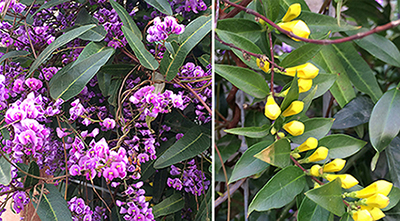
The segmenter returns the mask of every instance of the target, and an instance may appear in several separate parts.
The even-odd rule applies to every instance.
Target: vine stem
[[[186,84],[181,84],[181,82],[177,79],[175,77],[174,82],[178,84],[182,87],[187,89],[188,90],[199,100],[209,113],[211,116],[212,114],[212,110],[210,108],[193,89]]]
[[[269,43],[270,47],[271,59],[270,65],[271,63],[271,69],[270,67],[271,72],[270,89],[273,98],[274,96],[274,70],[275,66],[274,57],[273,44],[272,39],[272,35],[270,30],[268,30]]]
[[[342,43],[354,40],[363,38],[369,35],[382,31],[390,29],[399,25],[400,25],[400,19],[393,21],[381,26],[378,26],[368,31],[355,34],[350,36],[332,40],[330,39],[319,40],[313,39],[304,38],[296,35],[291,32],[287,31],[283,29],[277,25],[275,23],[264,16],[251,9],[242,6],[231,2],[227,0],[221,0],[224,2],[236,8],[246,12],[246,13],[254,15],[262,19],[271,26],[278,30],[280,32],[292,38],[294,38],[301,41],[309,43],[325,45]]]
[[[222,159],[221,155],[216,145],[214,143],[214,146],[215,150],[218,155],[219,159],[221,163],[222,168],[224,173],[227,190],[228,202],[227,221],[231,220],[230,219],[230,212],[231,198],[230,191],[229,187],[227,174],[224,163]]]

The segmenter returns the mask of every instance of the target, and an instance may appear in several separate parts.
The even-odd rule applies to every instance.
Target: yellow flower
[[[385,217],[385,215],[380,209],[376,207],[372,207],[360,205],[361,209],[364,209],[368,211],[373,219],[374,220],[379,220],[384,217]]]
[[[278,132],[277,135],[278,137],[283,138],[285,137],[285,133],[281,132]]]
[[[344,165],[345,167],[346,160],[340,159],[335,159],[329,163],[325,165],[324,164],[323,171],[324,172],[337,172],[343,169]]]
[[[307,63],[305,64],[293,67],[286,68],[286,72],[283,72],[283,74],[294,77],[297,70],[297,76],[300,78],[308,79],[312,79],[316,77],[318,75],[319,71],[319,69],[311,63]]]
[[[352,217],[354,221],[373,221],[373,219],[371,215],[368,211],[369,210],[362,209],[364,210],[358,210],[354,212],[353,211]]]
[[[309,171],[311,175],[315,177],[319,177],[321,174],[321,169],[322,167],[320,165],[316,164],[314,165],[310,168],[310,171]]]
[[[318,141],[317,139],[313,137],[309,137],[306,141],[296,148],[299,151],[297,152],[302,152],[314,149],[318,146]]]
[[[393,184],[387,181],[383,180],[379,180],[375,182],[366,187],[361,190],[353,192],[355,193],[355,197],[360,198],[366,198],[371,196],[377,193],[379,193],[386,196],[389,194],[392,188]]]
[[[283,22],[288,22],[296,18],[300,15],[301,11],[301,5],[298,3],[293,3],[288,9],[288,10],[282,19]]]
[[[346,174],[325,174],[325,178],[329,181],[331,181],[337,178],[339,178],[341,180],[341,184],[342,188],[347,189],[348,189],[358,184],[359,183],[357,179],[355,179],[352,175]]]
[[[310,34],[310,31],[306,23],[301,20],[293,20],[295,21],[285,22],[279,23],[278,26],[283,29],[287,31],[291,32],[296,35],[303,38],[308,38]],[[300,41],[298,39],[292,38],[296,41]]]
[[[315,162],[320,161],[326,159],[327,155],[328,157],[328,152],[329,152],[328,148],[322,146],[320,147],[311,155],[307,158],[308,160],[306,161],[311,162]]]
[[[257,57],[256,62],[258,67],[262,70],[267,73],[269,69],[269,64],[270,66],[269,62],[267,62],[263,60],[262,61],[258,58]]]
[[[298,136],[304,133],[305,126],[304,125],[302,122],[295,120],[294,120],[290,122],[285,124],[283,127],[287,132],[293,136]]]
[[[278,118],[281,113],[281,110],[277,103],[275,101],[272,95],[271,95],[269,96],[268,96],[266,105],[265,106],[265,116],[272,120],[274,120]]]
[[[313,80],[311,79],[305,79],[299,78],[298,81],[299,93],[307,92],[307,91],[311,89],[313,82]]]
[[[381,209],[386,207],[389,203],[389,198],[382,194],[378,193],[366,198],[361,200],[361,202],[365,205],[372,207],[376,207]]]
[[[293,101],[287,109],[286,107],[286,110],[281,114],[285,117],[291,116],[295,115],[299,113],[303,110],[304,106],[304,102],[300,101]]]

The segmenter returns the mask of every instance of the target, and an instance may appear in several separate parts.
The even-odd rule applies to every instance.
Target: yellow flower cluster
[[[301,5],[298,3],[296,3],[291,5],[286,13],[282,19],[282,22],[277,24],[279,27],[287,31],[291,32],[299,37],[308,38],[310,34],[310,31],[307,25],[304,21],[300,20],[292,20],[299,16],[301,12]],[[298,39],[292,38],[296,41],[300,41]]]
[[[269,70],[269,64],[270,66],[269,62],[265,61],[266,60],[261,60],[258,58],[257,57],[256,62],[258,67],[262,70],[267,73]]]
[[[319,70],[316,66],[311,63],[305,63],[307,64],[300,65],[293,67],[286,68],[286,72],[282,72],[282,74],[294,77],[297,72],[298,81],[299,93],[307,92],[307,91],[311,89],[313,83],[313,79],[319,74]],[[288,88],[287,90],[282,93],[286,95],[289,90]]]

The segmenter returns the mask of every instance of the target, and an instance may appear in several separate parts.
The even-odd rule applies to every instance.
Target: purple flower
[[[29,78],[25,80],[25,84],[32,90],[35,91],[41,88],[42,88],[43,84],[42,81],[39,80],[34,78]]]
[[[105,118],[103,122],[100,122],[100,126],[102,126],[102,130],[104,131],[109,130],[114,128],[116,124],[115,120],[109,118]]]
[[[111,181],[112,180],[115,178],[117,178],[119,173],[118,172],[115,168],[111,168],[109,167],[105,169],[104,169],[103,173],[103,177],[106,178],[106,179]]]
[[[81,171],[79,166],[75,164],[73,165],[69,168],[69,172],[72,176],[76,176],[80,174]]]

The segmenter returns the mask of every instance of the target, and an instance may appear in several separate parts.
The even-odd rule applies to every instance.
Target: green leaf
[[[322,207],[329,211],[338,216],[342,216],[345,212],[345,205],[343,201],[342,194],[341,182],[339,178],[337,178],[337,179],[321,186],[322,187],[312,189],[305,193],[307,197]]]
[[[132,32],[141,40],[143,39],[142,36],[140,29],[137,26],[132,18],[129,14],[120,4],[113,0],[111,0],[109,1],[111,5],[117,13],[119,17],[123,23],[123,26],[127,27],[131,32]]]
[[[159,64],[152,54],[148,51],[147,50],[144,45],[141,41],[134,33],[124,26],[122,26],[122,30],[130,46],[139,60],[142,65],[146,68],[152,70],[156,70],[159,66]]]
[[[275,166],[277,167],[284,168],[291,165],[291,161],[290,157],[291,149],[290,143],[288,139],[282,138],[260,152],[253,156],[265,162]]]
[[[280,66],[286,68],[304,64],[310,60],[322,49],[323,45],[313,44],[309,43],[302,46],[298,48],[290,53],[281,61]]]
[[[315,221],[328,220],[330,213],[330,212],[323,208],[307,197],[304,197],[299,209],[297,217],[298,220],[305,221]]]
[[[285,111],[290,105],[293,101],[298,100],[299,96],[298,79],[296,74],[291,83],[290,88],[283,101],[280,107],[282,111]]]
[[[268,18],[272,21],[274,21],[278,18],[279,14],[279,12],[280,4],[279,6],[280,1],[274,1],[266,0],[262,0],[263,5],[265,10],[265,14],[267,18]]]
[[[145,0],[148,4],[152,6],[159,11],[164,14],[171,15],[173,15],[173,12],[170,3],[166,0]]]
[[[301,8],[302,12],[306,11],[310,11],[310,10],[307,4],[304,0],[280,0],[280,3],[283,8],[284,8],[286,14],[287,9],[288,11],[289,6],[295,3],[299,3],[301,6]]]
[[[113,48],[107,48],[103,50],[93,55],[92,55],[78,63],[74,64],[74,66],[69,68],[65,67],[54,75],[51,80],[49,84],[50,88],[50,95],[55,99],[61,98],[66,101],[78,94],[82,91],[85,86],[93,77],[98,71],[109,59],[115,51]]]
[[[153,207],[153,213],[154,217],[158,217],[163,216],[174,213],[180,210],[184,207],[185,203],[185,202],[180,193],[176,193],[171,196],[167,198],[160,203],[154,206]]]
[[[400,189],[397,187],[393,186],[391,191],[388,196],[389,200],[389,202],[388,206],[382,209],[382,211],[387,211],[391,209],[397,205],[400,200]]]
[[[223,130],[227,133],[238,135],[241,135],[252,138],[261,138],[267,136],[269,133],[270,125],[266,125],[265,127],[241,127],[229,129]]]
[[[40,176],[40,172],[39,167],[35,161],[32,161],[29,166],[28,173],[35,176]],[[36,178],[34,178],[30,176],[27,176],[25,181],[24,183],[24,187],[26,188],[31,187],[37,184],[40,181]]]
[[[229,134],[224,136],[216,142],[217,147],[221,155],[222,161],[225,162],[231,156],[237,152],[241,145],[241,140],[237,138],[237,136]],[[218,171],[221,167],[221,163],[220,159],[217,155],[215,156],[214,171]]]
[[[260,37],[260,33],[262,32],[262,28],[260,24],[254,21],[248,19],[240,18],[226,18],[228,19],[219,20],[217,24],[217,29],[215,29],[226,31],[232,33],[234,33],[252,42],[256,42]]]
[[[179,36],[179,40],[180,44],[173,58],[163,55],[166,60],[166,67],[162,67],[161,73],[166,74],[166,81],[171,81],[175,77],[183,63],[186,57],[195,46],[211,31],[211,26],[212,16],[211,15],[207,16],[201,16],[196,19],[187,25],[184,32]]]
[[[374,104],[370,98],[363,96],[359,96],[354,99],[347,104],[344,108],[337,112],[334,116],[335,120],[332,126],[332,129],[342,129],[354,127],[368,122],[373,108]]]
[[[305,173],[299,168],[295,166],[289,166],[279,172],[272,178],[268,182],[256,195],[250,204],[248,211],[248,215],[255,210],[258,211],[264,211],[269,210],[275,208],[280,208],[284,206],[290,202],[295,198],[297,194],[301,193],[304,188],[306,184]]]
[[[330,118],[314,118],[303,121],[305,128],[304,132],[305,131],[302,135],[294,137],[290,135],[286,136],[293,142],[299,144],[303,143],[306,140],[310,137],[313,137],[317,139],[320,139],[326,135],[330,130],[333,123],[334,119]]]
[[[370,140],[373,146],[377,152],[381,152],[388,146],[395,136],[399,133],[400,129],[400,93],[399,89],[395,88],[394,89],[387,91],[379,100],[375,105],[372,111],[369,124],[369,132]]]
[[[328,158],[332,159],[337,158],[345,158],[350,156],[356,153],[357,152],[366,145],[367,142],[352,137],[344,134],[336,134],[332,135],[329,135],[320,139],[318,143],[319,143],[319,146],[324,146],[328,148],[329,149]]]
[[[11,184],[10,183],[12,179],[11,174],[11,165],[4,157],[0,157],[0,184],[5,185]]]
[[[313,80],[313,86],[310,90],[310,92],[313,88],[317,87],[317,89],[313,98],[315,98],[314,99],[319,97],[326,93],[332,86],[334,84],[338,77],[338,75],[332,74],[325,74],[319,73]]]
[[[271,123],[269,119],[260,111],[256,110],[248,110],[245,116],[244,128],[245,127],[270,127]],[[255,138],[245,137],[246,142],[248,147],[252,146],[252,145],[262,141],[270,138],[270,140],[275,139],[271,136],[267,137],[259,138]]]
[[[269,92],[269,88],[264,78],[255,72],[249,69],[235,66],[224,65],[216,64],[215,67],[215,72],[226,79],[241,90],[254,97],[258,98],[263,99],[267,96]]]
[[[67,204],[67,203],[64,199],[61,194],[56,187],[52,184],[44,184],[47,191],[42,192],[43,194],[40,202],[36,203],[39,199],[39,195],[33,196],[31,191],[30,197],[31,199],[36,198],[36,200],[31,200],[31,201],[36,210],[37,207],[37,213],[42,221],[72,221],[72,216]]]
[[[396,136],[385,150],[387,159],[388,166],[388,170],[390,175],[390,177],[393,182],[394,186],[399,186],[400,184],[400,161],[398,160],[400,156],[400,137]]]
[[[173,164],[180,162],[198,155],[210,147],[211,143],[210,132],[203,128],[199,126],[193,127],[185,133],[183,137],[180,139],[166,151],[160,156],[159,156],[154,165],[154,168],[158,169],[167,167]]]
[[[56,49],[63,46],[74,39],[80,36],[80,35],[93,28],[97,26],[92,24],[90,25],[86,25],[69,31],[65,33],[53,41],[45,50],[41,52],[31,66],[27,75],[28,76],[35,70],[44,62],[47,60]]]
[[[232,183],[243,178],[259,173],[266,169],[266,168],[270,165],[254,157],[254,155],[258,153],[273,143],[273,141],[262,141],[260,142],[255,144],[251,146],[247,149],[236,163],[229,181],[229,183]]]
[[[41,5],[41,7],[31,15],[29,13],[28,19],[33,17],[34,16],[39,12],[44,9],[50,8],[57,5],[62,4],[69,1],[70,0],[52,0],[45,3],[46,4]],[[36,4],[38,4],[37,1]]]
[[[212,189],[210,188],[204,198],[200,205],[200,207],[197,213],[196,214],[195,221],[198,221],[211,220],[212,212],[212,201],[211,195]]]
[[[352,217],[349,213],[345,213],[341,218],[340,221],[354,221],[352,218]]]
[[[0,58],[0,66],[2,62],[7,59],[21,57],[25,57],[30,54],[28,51],[22,50],[20,51],[11,51],[5,54],[1,57]]]
[[[97,26],[92,29],[91,29],[79,36],[80,39],[85,40],[98,42],[104,39],[107,33],[107,31],[105,30],[103,25],[98,24],[98,20],[94,18],[89,14],[85,8],[82,8],[77,15],[77,16],[74,27],[79,27],[85,25],[91,24],[95,24]]]

